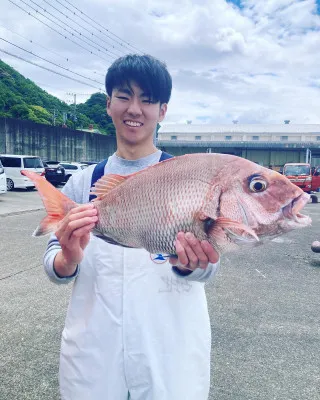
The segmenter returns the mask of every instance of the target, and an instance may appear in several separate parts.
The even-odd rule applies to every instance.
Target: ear
[[[111,97],[109,96],[107,96],[106,109],[108,115],[111,116],[110,111]]]
[[[164,103],[160,105],[159,116],[158,122],[161,122],[165,117],[167,110],[167,103]]]

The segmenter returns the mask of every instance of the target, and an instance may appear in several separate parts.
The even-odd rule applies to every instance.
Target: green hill
[[[106,112],[106,95],[102,93],[94,93],[84,104],[78,104],[76,110],[76,118],[74,114],[74,107],[49,94],[38,86],[35,83],[19,74],[16,70],[0,60],[0,117],[7,117],[33,121],[37,123],[60,126],[65,124],[67,127],[79,129],[88,129],[90,125],[102,133],[110,135],[115,135],[115,130],[111,119]]]

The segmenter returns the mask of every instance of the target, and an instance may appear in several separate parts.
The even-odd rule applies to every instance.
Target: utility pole
[[[54,107],[53,112],[52,118],[53,122],[53,126],[55,126],[56,120],[56,115],[57,117],[56,113],[56,109]]]
[[[77,110],[76,108],[77,102],[77,95],[80,96],[91,96],[91,94],[85,93],[79,93],[69,92],[65,94],[68,96],[73,96],[73,113],[72,115],[74,123],[74,129],[76,129],[76,124],[77,118],[76,114]]]

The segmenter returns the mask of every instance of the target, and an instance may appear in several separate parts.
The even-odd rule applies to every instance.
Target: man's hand
[[[176,239],[176,256],[169,257],[169,262],[183,272],[195,270],[197,268],[206,269],[209,263],[216,263],[219,259],[219,255],[213,247],[206,240],[200,241],[190,232],[185,233],[183,232],[179,232]]]
[[[97,214],[97,210],[92,203],[89,204],[81,205],[71,210],[59,224],[57,231],[55,233],[61,246],[61,250],[54,259],[54,269],[59,276],[69,276],[73,275],[79,262],[83,259],[84,250],[88,243],[90,236],[90,232],[95,225],[98,219]]]

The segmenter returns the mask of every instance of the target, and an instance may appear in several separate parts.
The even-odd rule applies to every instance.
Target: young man
[[[97,221],[96,211],[88,201],[94,165],[73,176],[64,187],[64,193],[78,203],[84,204],[69,212],[50,241],[44,259],[46,271],[50,278],[57,283],[75,281],[62,336],[60,363],[60,390],[62,400],[178,400],[206,400],[209,392],[211,335],[204,286],[204,282],[214,275],[218,264],[218,255],[207,241],[200,242],[190,233],[179,232],[176,242],[176,257],[170,257],[170,263],[160,256],[153,256],[143,249],[132,249],[109,244],[89,233]],[[162,152],[154,146],[153,137],[157,124],[164,119],[171,93],[171,78],[164,64],[151,56],[129,55],[115,61],[106,74],[107,112],[111,116],[116,129],[117,152],[109,157],[103,173],[129,174],[159,162]]]

